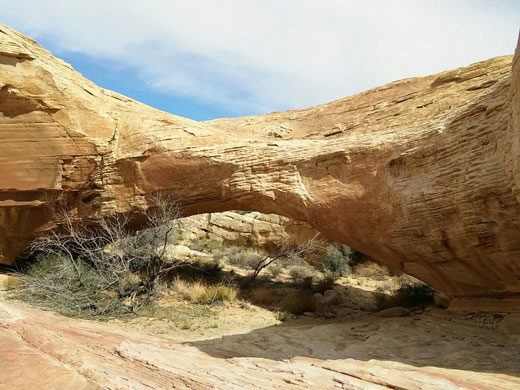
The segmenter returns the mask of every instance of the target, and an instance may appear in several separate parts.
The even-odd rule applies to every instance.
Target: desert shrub
[[[312,276],[313,270],[308,266],[294,266],[289,269],[289,273],[291,278],[295,284],[300,285],[302,284],[305,279]]]
[[[255,252],[251,249],[247,249],[245,250],[237,251],[235,250],[232,255],[229,256],[229,264],[235,265],[239,267],[244,268],[254,269],[258,263],[265,257],[260,254]]]
[[[177,276],[172,281],[170,285],[170,290],[179,295],[183,298],[189,298],[189,292],[190,284],[185,280]]]
[[[218,240],[212,239],[206,236],[198,236],[190,241],[188,244],[188,247],[193,250],[200,252],[212,253],[218,249],[222,247],[222,243]]]
[[[269,266],[266,269],[271,279],[276,279],[279,275],[283,269],[283,264],[279,263],[274,263]]]
[[[338,277],[347,275],[350,271],[350,266],[349,264],[352,251],[348,246],[340,244],[332,244],[327,247],[326,254],[324,258],[319,267],[321,271],[325,272],[329,272],[333,274]]]
[[[251,295],[251,299],[254,303],[258,303],[269,304],[273,303],[275,299],[275,297],[272,290],[267,288],[257,288],[252,290]]]
[[[144,305],[152,302],[160,295],[159,291],[164,279],[171,271],[179,266],[179,262],[169,257],[168,242],[174,227],[172,221],[180,215],[177,203],[174,199],[158,194],[154,194],[148,197],[148,210],[122,216],[116,215],[96,218],[87,223],[74,219],[65,207],[55,212],[54,217],[57,228],[48,235],[39,238],[31,243],[28,255],[30,261],[25,263],[20,274],[23,284],[22,290],[18,296],[27,301],[59,311],[64,314],[78,316],[103,316],[118,315],[129,310],[137,314],[137,310]],[[136,233],[131,229],[131,222],[134,218],[144,222],[146,228]]]
[[[25,274],[21,275],[25,286],[14,296],[22,301],[53,310],[65,315],[85,317],[122,315],[130,313],[129,307],[123,304],[116,294],[107,289],[107,280],[91,266],[84,262],[73,263],[70,258],[65,256],[50,255],[41,257],[29,266]]]
[[[336,278],[333,274],[329,273],[328,273],[319,278],[315,283],[313,288],[313,292],[324,293],[325,291],[333,289],[336,279]]]
[[[286,321],[288,318],[288,312],[284,310],[283,310],[276,312],[276,318],[280,321]]]
[[[287,296],[284,300],[282,305],[282,309],[290,313],[295,314],[301,314],[305,312],[314,312],[317,308],[316,302],[313,299],[313,293],[309,290],[297,290]]]
[[[10,288],[14,288],[18,287],[23,286],[23,280],[18,277],[14,276],[8,276],[8,277],[4,279],[2,283],[4,287]]]
[[[419,281],[411,283],[407,282],[403,283],[400,287],[388,294],[382,293],[375,294],[377,310],[381,310],[393,307],[398,306],[410,308],[419,307],[425,307],[433,303],[434,289]]]
[[[203,291],[198,298],[198,302],[206,304],[212,304],[216,302],[233,301],[235,300],[238,294],[237,289],[233,287],[229,286],[218,285],[206,286]]]
[[[197,280],[190,283],[189,284],[188,288],[187,288],[185,297],[189,299],[190,301],[194,302],[198,302],[201,300],[201,296],[204,294],[206,287],[200,280]]]

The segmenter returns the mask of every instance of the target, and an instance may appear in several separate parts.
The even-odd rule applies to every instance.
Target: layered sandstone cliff
[[[28,38],[0,24],[0,262],[11,263],[31,239],[52,227],[50,205],[62,197],[80,218],[147,207],[145,195],[160,188],[180,196],[188,214],[230,210],[251,210],[274,213],[309,223],[332,240],[341,241],[393,267],[398,268],[459,299],[476,299],[489,306],[515,304],[520,294],[520,55],[495,58],[441,74],[398,81],[345,99],[306,109],[251,117],[217,120],[200,123],[159,111],[113,92],[98,87]]]

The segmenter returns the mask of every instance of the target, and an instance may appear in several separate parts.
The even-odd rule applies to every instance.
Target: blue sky
[[[62,58],[100,86],[111,89],[168,112],[198,120],[256,114],[310,106],[345,97],[394,80],[438,72],[514,51],[520,25],[520,2],[516,0],[368,0],[364,1],[334,0],[122,0],[80,2],[67,0],[4,0],[0,12],[0,21],[35,39],[55,55]]]

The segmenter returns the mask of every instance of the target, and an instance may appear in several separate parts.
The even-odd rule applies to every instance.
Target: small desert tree
[[[325,242],[316,236],[301,244],[297,244],[289,237],[280,243],[275,251],[274,255],[260,256],[256,264],[252,264],[253,271],[246,283],[247,285],[254,281],[263,270],[275,263],[281,263],[288,260],[295,259],[299,259],[308,263],[312,263],[324,252]]]
[[[36,260],[21,277],[23,281],[21,288],[25,295],[45,297],[45,303],[53,302],[54,307],[65,314],[74,315],[109,315],[116,310],[130,309],[135,313],[138,308],[158,296],[160,282],[170,271],[179,266],[178,262],[169,256],[168,249],[169,239],[176,225],[173,221],[181,216],[178,201],[174,198],[156,193],[148,197],[148,209],[121,215],[102,216],[86,221],[75,218],[66,207],[60,206],[54,214],[56,228],[47,235],[37,238],[30,246],[28,255]],[[137,219],[143,222],[143,229],[137,232],[132,229],[132,223]]]

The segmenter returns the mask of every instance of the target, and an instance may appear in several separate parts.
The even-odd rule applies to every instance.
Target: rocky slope
[[[0,262],[11,263],[34,236],[53,227],[51,207],[58,199],[65,200],[78,218],[147,208],[146,193],[161,189],[180,196],[188,214],[230,210],[251,210],[274,213],[309,223],[332,240],[343,242],[368,255],[412,275],[455,297],[454,307],[506,309],[519,306],[520,286],[520,144],[520,48],[511,66],[512,56],[495,58],[462,68],[426,77],[402,80],[324,105],[288,112],[199,123],[157,110],[110,91],[98,87],[31,40],[1,24],[0,33]]]

